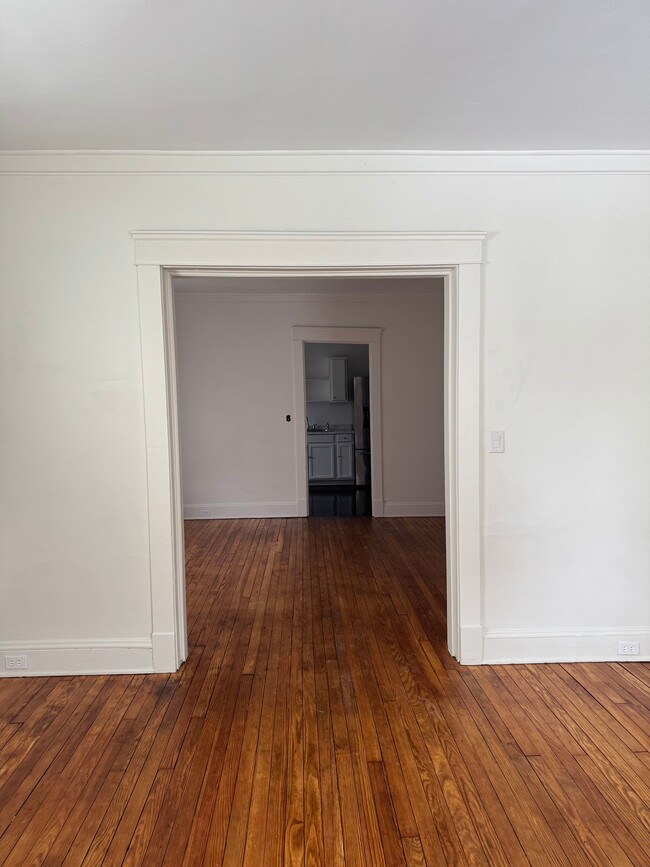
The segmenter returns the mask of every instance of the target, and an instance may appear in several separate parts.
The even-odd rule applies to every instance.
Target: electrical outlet
[[[5,670],[27,669],[28,668],[26,655],[5,655]]]
[[[211,510],[206,508],[201,508],[203,509],[199,509],[199,517],[202,518],[210,518],[211,516]]]
[[[619,641],[618,644],[618,654],[630,656],[635,655],[639,655],[640,651],[640,645],[638,641]]]

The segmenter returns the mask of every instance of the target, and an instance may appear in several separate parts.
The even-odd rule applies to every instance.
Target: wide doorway
[[[445,427],[448,642],[450,652],[468,665],[482,660],[482,602],[480,548],[480,288],[484,233],[476,232],[254,232],[207,231],[197,232],[140,231],[132,233],[138,282],[144,390],[152,608],[152,646],[155,671],[174,671],[187,656],[187,616],[185,589],[183,514],[174,312],[174,279],[206,276],[241,277],[440,277],[444,280],[445,326]]]

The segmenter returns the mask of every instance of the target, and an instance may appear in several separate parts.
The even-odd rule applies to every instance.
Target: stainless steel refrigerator
[[[355,482],[357,486],[371,486],[371,459],[369,381],[369,377],[353,377],[352,381],[353,389],[353,407],[354,411],[353,422],[355,437]]]

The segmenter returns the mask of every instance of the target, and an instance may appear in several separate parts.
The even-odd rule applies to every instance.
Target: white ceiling
[[[0,149],[207,149],[211,150],[326,149],[633,149],[650,147],[650,0],[303,0],[1,0],[0,11]]]

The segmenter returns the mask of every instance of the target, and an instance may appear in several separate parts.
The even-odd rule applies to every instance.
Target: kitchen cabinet
[[[348,482],[354,480],[354,434],[348,433],[343,434],[331,433],[309,433],[307,437],[308,481],[337,481]]]
[[[348,398],[347,365],[347,358],[343,357],[331,357],[329,361],[330,377],[329,375],[330,389],[330,402],[347,402]]]
[[[306,402],[331,402],[335,403],[348,402],[347,357],[332,357],[328,359],[330,374],[326,377],[307,377],[305,382],[306,386]]]
[[[345,443],[336,443],[337,461],[337,478],[343,480],[354,480],[354,448],[353,444]]]
[[[306,402],[329,402],[331,392],[330,381],[329,377],[323,378],[306,378]]]
[[[310,481],[333,480],[336,476],[336,469],[334,445],[333,442],[310,442],[307,447],[308,455],[308,477]]]

